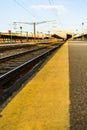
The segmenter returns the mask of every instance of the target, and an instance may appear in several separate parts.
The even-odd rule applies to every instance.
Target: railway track
[[[0,76],[9,71],[24,63],[29,60],[35,57],[35,56],[39,56],[37,55],[41,54],[47,50],[51,49],[49,47],[55,47],[53,46],[46,46],[48,47],[45,46],[46,47],[41,46],[39,47],[34,48],[36,49],[31,49],[26,51],[14,54],[7,56],[3,56],[5,57],[0,58]]]
[[[7,50],[11,51],[10,50],[22,49],[31,48],[37,45],[22,44],[15,44],[17,45],[13,44],[5,44],[7,45],[3,44],[0,46],[0,52],[9,51]]]
[[[39,68],[48,57],[49,56],[57,49],[60,47],[61,47],[62,44],[55,45],[55,44],[53,45],[48,47],[44,47],[32,50],[33,51],[27,51],[20,54],[12,55],[8,57],[2,58],[0,62],[0,106],[2,106],[7,100],[10,97],[17,91],[21,88],[22,84],[30,78],[31,78],[31,77]]]
[[[34,49],[43,48],[41,47],[46,47],[47,45],[42,46],[36,45],[27,45],[25,46],[16,46],[18,47],[13,46],[9,47],[10,46],[1,47],[0,50],[0,58],[2,58],[6,56],[10,56],[9,55],[22,53],[26,51],[29,51],[30,49],[30,51]]]
[[[22,51],[22,52],[13,53],[11,55],[8,54],[8,55],[6,55],[7,53],[4,56],[0,58],[0,63],[2,63],[2,66],[4,66],[4,62],[6,67],[6,62],[8,62],[9,59],[9,63],[11,60],[15,60],[18,59],[19,57],[22,57],[22,58],[25,57],[25,55],[28,55],[28,54],[35,55],[36,54],[36,52],[39,52],[48,48],[47,47],[36,47],[35,49],[29,49],[25,51]],[[28,57],[31,56],[29,55]],[[25,59],[26,59],[26,58]],[[8,63],[7,63],[8,64]],[[10,64],[10,63],[9,64]]]

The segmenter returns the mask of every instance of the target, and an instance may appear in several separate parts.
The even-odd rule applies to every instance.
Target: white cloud
[[[53,9],[58,11],[59,12],[65,12],[66,10],[66,8],[62,5],[32,5],[31,7],[32,9],[41,10],[52,10]]]

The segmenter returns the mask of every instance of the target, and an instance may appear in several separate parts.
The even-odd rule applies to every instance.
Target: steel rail
[[[14,77],[20,73],[21,72],[25,71],[26,67],[28,70],[31,69],[34,65],[35,67],[35,63],[36,64],[39,62],[48,55],[61,46],[60,44],[60,46],[53,48],[44,53],[39,55],[39,56],[36,57],[21,65],[6,73],[0,76],[0,88],[2,88],[5,83],[9,81]]]
[[[10,55],[11,56],[6,56],[2,58],[0,58],[0,63],[5,62],[6,61],[17,57],[18,58],[19,57],[27,54],[33,52],[43,49],[48,48],[46,47],[41,47],[43,48],[39,48],[26,51],[16,54]]]
[[[12,44],[8,45],[4,46],[6,45],[2,46],[0,46],[0,52],[7,51],[8,50],[12,50],[24,48],[35,46],[37,45],[34,45],[25,44],[19,45],[13,45]]]
[[[13,94],[15,94],[22,88],[22,84],[23,84],[32,77],[32,74],[33,76],[35,72],[36,73],[40,67],[48,57],[52,54],[59,48],[64,44],[60,44],[60,45],[38,56],[23,64],[18,67],[16,67],[16,68],[1,76],[0,77],[0,90],[4,90],[5,88],[5,91],[1,91],[0,94],[0,112],[6,105],[7,103],[8,105],[9,99],[10,101],[12,97],[16,95]],[[14,84],[9,87],[8,88],[7,83],[14,79],[14,78],[19,75],[20,78],[16,81],[15,82]],[[23,75],[22,76],[21,78],[20,75],[22,74],[25,74]],[[6,87],[3,86],[6,85]]]

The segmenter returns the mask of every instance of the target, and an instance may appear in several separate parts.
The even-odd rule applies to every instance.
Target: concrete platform
[[[30,82],[26,84],[22,91],[15,97],[0,114],[1,115],[3,115],[0,118],[0,130],[69,130],[69,116],[70,118],[69,111],[69,103],[70,105],[69,97],[69,75],[68,56],[68,49],[67,42],[63,47],[58,50],[54,56],[48,62],[39,72]]]

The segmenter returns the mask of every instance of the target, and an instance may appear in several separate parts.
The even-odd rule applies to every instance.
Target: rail
[[[20,84],[25,82],[24,79],[23,79],[26,74],[28,73],[27,81],[30,77],[28,77],[34,75],[32,74],[36,72],[36,70],[38,67],[39,66],[44,62],[47,58],[48,57],[59,48],[63,45],[61,44],[58,46],[53,48],[42,54],[41,54],[38,56],[19,66],[12,70],[0,76],[0,92],[1,90],[0,95],[0,106],[3,107],[1,106],[5,103],[3,102],[6,102],[9,97],[13,95],[12,94],[16,91],[18,91],[19,88],[20,90]],[[20,77],[21,74],[23,77],[22,79],[22,77],[18,79],[21,81],[17,84],[14,84],[9,87],[7,84],[12,80],[14,80],[19,74],[19,76]],[[3,92],[1,91],[4,90]],[[33,70],[34,68],[34,71]],[[1,109],[3,108],[0,108]]]

